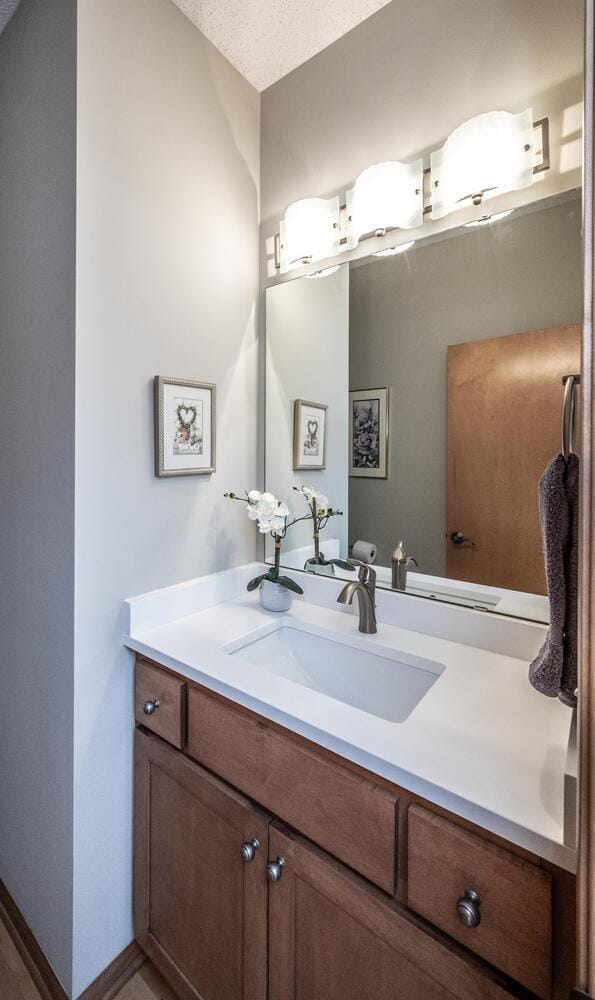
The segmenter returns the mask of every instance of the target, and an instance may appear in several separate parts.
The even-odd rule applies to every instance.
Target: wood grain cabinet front
[[[170,982],[182,1000],[267,1000],[267,883],[265,868],[267,859],[269,817],[257,807],[153,735],[135,731],[135,765],[136,769],[134,906],[136,938],[144,950]]]
[[[184,745],[186,729],[186,682],[181,678],[141,658],[137,658],[135,682],[135,718],[137,723],[148,728],[180,750]]]
[[[549,998],[551,994],[552,936],[552,877],[537,864],[533,864],[418,806],[412,806],[408,813],[408,905],[438,927],[542,998]]]
[[[393,791],[365,779],[327,754],[326,759],[320,752],[242,709],[237,710],[220,697],[195,687],[190,687],[188,708],[188,753],[193,757],[345,863],[391,894],[395,892],[398,796]]]
[[[511,994],[480,968],[426,933],[400,905],[302,838],[273,824],[270,833],[270,854],[284,860],[282,877],[269,888],[269,1000],[413,1000],[511,1000]]]

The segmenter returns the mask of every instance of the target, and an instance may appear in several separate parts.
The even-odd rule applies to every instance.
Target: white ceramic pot
[[[268,580],[261,580],[259,591],[261,605],[268,611],[277,612],[286,612],[290,607],[293,600],[293,596],[291,591],[275,582]]]

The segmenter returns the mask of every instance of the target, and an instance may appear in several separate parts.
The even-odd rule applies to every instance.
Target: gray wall
[[[580,200],[576,199],[562,205],[509,218],[430,245],[418,245],[400,256],[377,259],[350,269],[350,389],[390,385],[390,475],[388,480],[351,479],[349,491],[349,541],[362,536],[379,544],[378,562],[387,565],[398,538],[404,537],[407,551],[418,559],[422,572],[445,576],[446,488],[446,345],[581,321],[582,281]]]
[[[0,564],[3,570],[0,591],[0,874],[66,989],[70,988],[72,931],[72,786],[73,662],[75,303],[76,0],[24,0],[0,38],[0,392],[3,407],[0,423]]]
[[[267,348],[266,464],[265,477],[266,488],[282,499],[300,516],[306,513],[305,501],[293,492],[293,486],[309,485],[328,495],[331,505],[344,510],[344,516],[331,519],[320,539],[324,553],[324,537],[340,538],[342,554],[346,553],[348,518],[348,494],[346,474],[348,449],[347,430],[348,355],[349,341],[349,267],[345,264],[336,272],[318,279],[301,278],[268,290],[266,298]],[[294,400],[298,398],[328,404],[326,469],[317,471],[293,471]],[[312,544],[312,521],[306,521],[289,530],[284,546],[285,551]],[[267,556],[274,555],[271,536],[267,540]]]
[[[79,0],[77,255],[77,320],[76,575],[74,987],[80,992],[131,939],[132,807],[132,661],[121,645],[123,598],[254,559],[256,530],[241,507],[223,499],[225,490],[256,486],[256,325],[258,262],[259,96],[170,0]],[[212,381],[218,386],[217,472],[210,477],[153,478],[152,379],[156,373]]]

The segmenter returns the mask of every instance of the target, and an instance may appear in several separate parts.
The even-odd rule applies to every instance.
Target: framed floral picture
[[[351,391],[349,395],[350,399],[350,476],[355,477],[388,478],[388,387],[375,389]]]
[[[294,445],[293,470],[321,470],[326,468],[327,426],[328,405],[297,399],[294,405]]]
[[[216,385],[209,383],[156,376],[154,380],[155,404],[155,473],[157,477],[208,474],[215,472],[216,390]]]

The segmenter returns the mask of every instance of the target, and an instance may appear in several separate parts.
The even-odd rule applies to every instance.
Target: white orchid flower
[[[257,490],[251,490],[248,494],[248,499],[251,504],[255,505],[260,501],[262,494]]]
[[[248,517],[252,520],[257,520],[259,515],[255,506],[248,504],[246,510],[247,508]]]
[[[322,493],[317,492],[315,497],[318,510],[321,513],[329,509],[329,500],[327,496]]]
[[[270,529],[275,533],[282,531],[285,525],[285,518],[281,516],[274,515],[270,522]]]
[[[283,518],[289,516],[290,512],[288,505],[284,502],[281,502],[278,506],[276,512],[276,516],[283,517]]]

